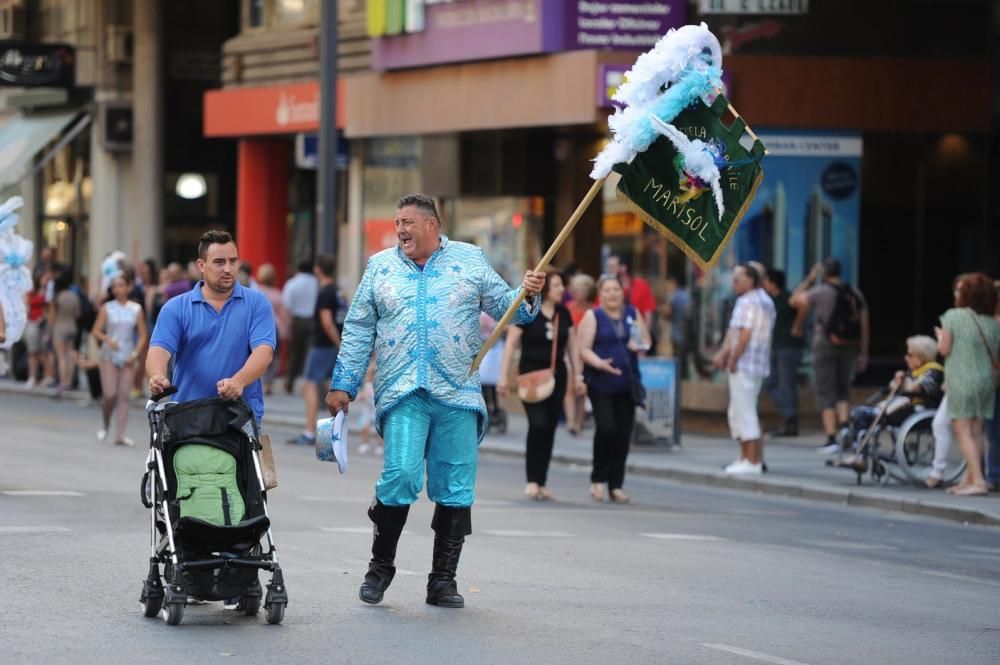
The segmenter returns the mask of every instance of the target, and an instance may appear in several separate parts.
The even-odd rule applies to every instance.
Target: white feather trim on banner
[[[606,177],[615,164],[630,162],[635,155],[646,150],[661,133],[652,124],[652,117],[668,123],[699,98],[710,104],[721,85],[721,48],[717,39],[703,23],[698,26],[685,26],[677,30],[672,29],[658,41],[651,51],[643,53],[625,76],[625,81],[612,98],[626,106],[618,110],[608,119],[613,138],[596,158],[591,177],[595,179]]]

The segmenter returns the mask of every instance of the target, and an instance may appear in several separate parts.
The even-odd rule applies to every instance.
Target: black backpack
[[[826,332],[830,343],[836,346],[848,345],[857,342],[861,336],[861,312],[863,308],[858,295],[853,288],[846,284],[832,285],[836,292],[836,300],[829,320],[826,326]]]
[[[80,330],[86,332],[90,332],[96,322],[97,312],[93,302],[82,290],[75,287],[69,289],[77,295],[80,305],[79,314],[77,318],[77,324]]]

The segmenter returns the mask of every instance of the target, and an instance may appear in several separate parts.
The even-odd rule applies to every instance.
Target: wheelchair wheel
[[[896,462],[914,484],[923,484],[929,476],[934,455],[935,445],[932,429],[933,411],[921,411],[911,416],[899,426],[896,438]],[[965,464],[957,445],[953,444],[948,454],[947,465],[942,480],[946,483],[954,482],[965,471]]]
[[[895,427],[889,426],[879,426],[870,443],[872,457],[878,464],[873,465],[873,471],[878,467],[879,473],[876,478],[880,484],[885,485],[891,480],[904,483],[910,481],[909,477],[900,466],[897,459],[896,442],[897,431]]]

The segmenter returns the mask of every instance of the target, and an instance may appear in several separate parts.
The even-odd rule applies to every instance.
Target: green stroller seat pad
[[[188,444],[180,447],[173,456],[173,463],[177,484],[176,497],[180,505],[180,517],[193,517],[218,526],[238,525],[244,518],[245,505],[237,483],[237,461],[232,455],[215,447],[198,444]]]

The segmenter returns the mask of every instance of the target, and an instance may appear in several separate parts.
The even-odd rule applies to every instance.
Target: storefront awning
[[[18,113],[0,126],[0,189],[16,184],[43,166],[54,156],[56,149],[51,150],[36,161],[35,156],[66,129],[75,118],[77,122],[65,133],[58,145],[60,147],[70,140],[89,123],[90,115],[77,110],[49,113],[28,114]]]

